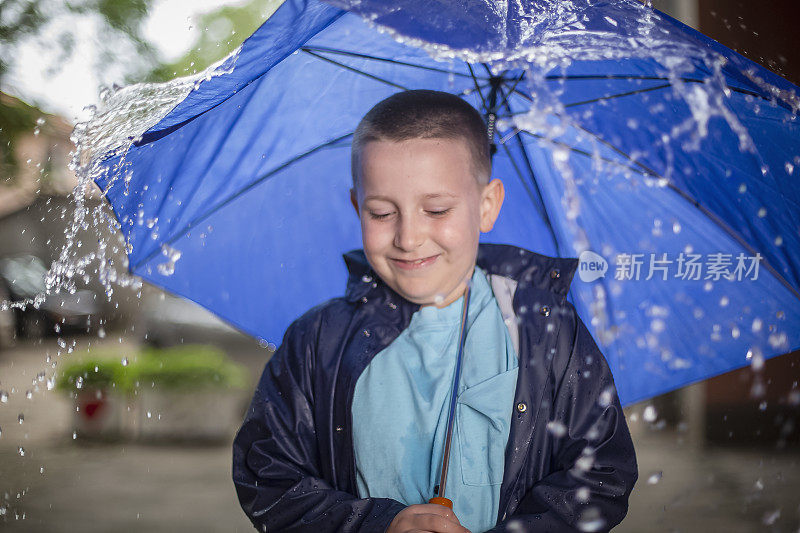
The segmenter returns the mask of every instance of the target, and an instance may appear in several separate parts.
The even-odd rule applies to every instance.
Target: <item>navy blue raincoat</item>
[[[519,370],[505,460],[496,531],[579,531],[583,522],[595,531],[606,531],[620,522],[627,512],[628,499],[638,475],[633,445],[607,362],[566,297],[578,260],[548,257],[509,245],[480,244],[476,263],[487,272],[519,357]],[[233,443],[233,479],[241,506],[259,531],[280,532],[383,532],[405,504],[389,498],[357,498],[351,408],[355,383],[370,361],[405,329],[418,306],[399,296],[373,273],[361,249],[344,254],[350,276],[345,297],[332,299],[306,312],[287,329],[282,343],[264,369],[248,411]]]

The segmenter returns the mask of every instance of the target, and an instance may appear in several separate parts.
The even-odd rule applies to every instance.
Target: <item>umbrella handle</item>
[[[452,511],[453,506],[452,501],[447,498],[441,497],[436,496],[431,498],[428,503],[437,504],[444,506],[451,509]]]

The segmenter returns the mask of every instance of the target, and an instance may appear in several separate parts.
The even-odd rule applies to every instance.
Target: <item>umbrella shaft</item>
[[[446,435],[439,486],[438,497],[444,498],[450,454],[451,444],[455,415],[456,400],[458,391],[466,333],[466,325],[469,303],[471,279],[467,284],[464,296],[458,345],[457,358],[449,409]]]

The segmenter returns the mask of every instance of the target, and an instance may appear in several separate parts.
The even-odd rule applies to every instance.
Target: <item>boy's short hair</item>
[[[458,96],[445,92],[430,90],[410,90],[394,94],[378,103],[367,112],[358,125],[353,136],[351,154],[351,170],[354,188],[357,184],[357,176],[360,165],[360,155],[364,146],[371,141],[392,141],[397,142],[418,138],[435,138],[462,139],[466,142],[472,157],[472,166],[477,181],[481,184],[487,183],[491,174],[491,160],[487,125],[477,110]]]

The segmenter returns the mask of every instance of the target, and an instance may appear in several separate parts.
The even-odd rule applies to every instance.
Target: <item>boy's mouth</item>
[[[391,261],[397,266],[402,269],[407,270],[413,270],[426,267],[432,264],[438,258],[438,254],[430,257],[415,259],[417,260],[404,260],[395,258],[391,258]]]

